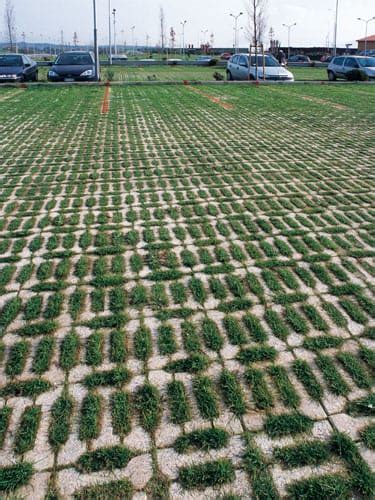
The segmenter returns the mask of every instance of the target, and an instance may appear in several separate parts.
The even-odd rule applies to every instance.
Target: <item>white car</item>
[[[352,72],[354,70],[359,70],[367,75],[369,79],[375,79],[375,57],[357,56],[342,56],[338,57],[335,57],[330,63],[328,67],[328,77],[330,81],[334,81],[338,78],[347,78],[348,73]]]
[[[249,55],[250,54],[236,54],[229,59],[227,66],[227,80],[257,80],[256,75],[260,81],[263,79],[263,65],[265,79],[269,81],[286,81],[290,82],[294,81],[294,75],[282,66],[279,63],[272,55],[265,55],[263,60],[263,55],[251,55],[251,61]],[[258,76],[256,73],[256,62],[258,65]],[[249,65],[249,59],[250,61],[250,68]]]

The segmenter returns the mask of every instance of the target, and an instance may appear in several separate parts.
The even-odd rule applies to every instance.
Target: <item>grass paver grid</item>
[[[374,486],[371,465],[374,368],[374,222],[373,129],[375,93],[373,87],[352,85],[343,87],[208,87],[198,94],[185,87],[112,87],[108,113],[102,113],[103,88],[38,88],[23,90],[0,89],[0,126],[3,139],[0,148],[0,403],[0,490],[43,498],[47,493],[79,498],[130,497],[138,491],[153,497],[182,498],[190,492],[210,498],[229,496],[267,498],[290,497],[343,498],[352,493],[371,498]]]

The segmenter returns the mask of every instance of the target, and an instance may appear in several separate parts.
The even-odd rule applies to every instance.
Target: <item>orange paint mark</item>
[[[231,110],[235,107],[233,105],[228,103],[224,102],[219,98],[206,93],[194,87],[189,87],[190,90],[208,99],[212,102],[219,105],[220,106],[224,109],[227,110]]]
[[[107,113],[109,112],[110,100],[110,91],[111,91],[109,82],[106,83],[105,91],[102,104],[101,113]]]

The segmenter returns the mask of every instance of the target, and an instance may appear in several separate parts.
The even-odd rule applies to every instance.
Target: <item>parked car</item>
[[[128,60],[128,56],[124,54],[120,55],[112,55],[112,62],[116,63],[117,62],[123,62]]]
[[[330,63],[332,61],[333,57],[334,56],[329,55],[325,55],[321,57],[320,61],[326,63]]]
[[[63,81],[67,82],[84,81],[96,81],[97,79],[95,72],[95,58],[93,52],[77,51],[72,51],[68,52],[64,52],[58,56],[48,73],[48,80],[55,82],[59,82]]]
[[[227,65],[227,80],[256,80],[256,62],[258,65],[258,78],[263,79],[263,55],[251,55],[250,68],[249,67],[249,54],[239,54],[232,56]],[[294,81],[294,75],[282,66],[280,64],[272,55],[265,55],[264,59],[265,75],[265,80],[290,81]]]
[[[293,55],[295,56],[291,56],[288,60],[288,63],[308,63],[310,64],[312,62],[310,58],[308,56],[302,55]]]
[[[38,68],[36,62],[29,58],[28,56],[20,54],[2,54],[0,57],[0,82],[13,82],[38,81]]]
[[[203,56],[198,56],[196,63],[203,66],[212,66],[216,65],[217,61],[216,59],[210,56],[206,55],[201,55]]]
[[[363,51],[358,54],[361,56],[366,56],[375,57],[375,50],[371,49],[372,50]]]
[[[353,56],[340,56],[334,58],[329,65],[327,71],[329,80],[334,81],[338,78],[348,78],[348,74],[356,70],[360,71],[368,76],[369,79],[375,79],[375,57]]]
[[[228,52],[225,52],[221,54],[220,57],[221,60],[227,60],[227,61],[231,58],[232,54]]]

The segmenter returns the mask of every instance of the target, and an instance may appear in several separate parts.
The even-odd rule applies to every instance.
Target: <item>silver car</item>
[[[250,66],[249,65],[249,54],[236,54],[229,59],[227,66],[227,80],[256,80],[256,61],[258,65],[258,79],[263,79],[263,55],[251,55]],[[282,66],[279,63],[272,55],[264,55],[264,75],[266,80],[283,81],[294,81],[294,75]]]
[[[342,56],[338,57],[335,57],[330,63],[328,67],[328,77],[330,81],[334,81],[338,78],[347,78],[348,73],[352,72],[354,70],[359,70],[366,74],[370,79],[375,79],[375,57],[357,56]]]

